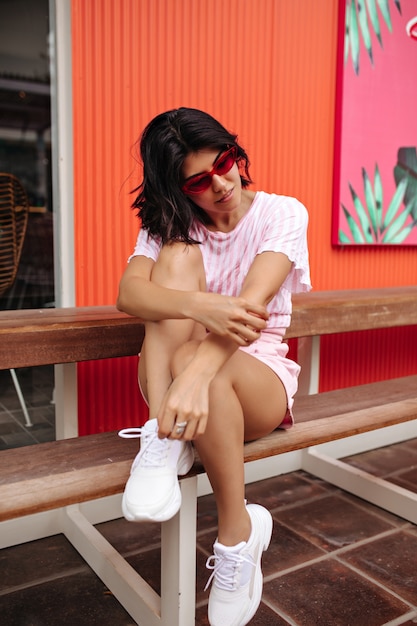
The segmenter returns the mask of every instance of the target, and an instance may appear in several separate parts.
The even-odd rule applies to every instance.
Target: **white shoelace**
[[[207,559],[206,565],[207,569],[213,570],[204,589],[206,591],[214,578],[216,579],[216,586],[227,591],[232,591],[237,587],[236,575],[238,568],[245,561],[254,567],[256,562],[248,555],[242,556],[240,552],[236,553],[232,552],[228,552],[223,554],[214,554]]]
[[[119,436],[123,438],[139,438],[143,439],[140,450],[133,462],[132,467],[132,472],[139,464],[143,467],[164,467],[168,451],[168,439],[159,439],[157,432],[148,431],[143,428],[129,428],[119,431]]]

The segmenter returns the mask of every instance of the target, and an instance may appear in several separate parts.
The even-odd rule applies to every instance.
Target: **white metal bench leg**
[[[298,391],[299,395],[308,395],[318,393],[319,389],[320,359],[320,336],[314,336],[310,337],[302,337],[298,339],[298,349],[297,360],[301,368],[298,384]]]
[[[338,487],[417,525],[417,494],[345,463],[320,452],[317,448],[309,448],[303,451],[302,464],[304,470]]]
[[[161,545],[161,598],[149,585],[126,561],[93,525],[81,511],[79,505],[72,505],[62,509],[62,530],[67,538],[127,611],[138,624],[149,626],[194,626],[195,620],[196,541],[197,481],[197,476],[183,479],[181,483],[183,502],[179,513],[171,520],[162,524]]]
[[[167,626],[194,626],[195,622],[196,551],[197,486],[197,476],[181,479],[182,505],[177,515],[171,520],[162,524],[161,535],[161,623]]]
[[[25,427],[32,427],[33,425],[29,415],[21,388],[16,374],[15,369],[9,369],[15,388],[16,392],[18,396],[19,400],[25,419]]]
[[[97,575],[106,585],[126,610],[138,624],[146,624],[150,626],[161,626],[160,615],[160,599],[158,595],[149,585],[127,562],[87,519],[81,512],[78,505],[71,505],[62,510],[62,530],[67,538]]]

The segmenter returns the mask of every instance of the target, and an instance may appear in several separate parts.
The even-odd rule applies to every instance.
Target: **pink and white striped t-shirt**
[[[308,214],[304,206],[294,198],[261,192],[257,192],[250,208],[232,231],[226,233],[218,231],[212,232],[196,220],[190,232],[191,237],[201,242],[200,248],[203,256],[208,291],[227,295],[238,296],[240,292],[245,278],[256,255],[266,251],[283,252],[293,265],[280,290],[268,305],[269,316],[268,329],[289,327],[291,311],[291,294],[306,291],[311,288],[309,270],[307,239]],[[142,255],[157,261],[162,241],[150,237],[146,231],[140,230],[132,257]]]

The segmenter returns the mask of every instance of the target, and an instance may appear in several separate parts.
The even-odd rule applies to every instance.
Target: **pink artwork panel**
[[[332,241],[333,245],[417,245],[417,0],[346,0],[343,22],[340,26],[338,105],[336,120],[334,203]]]

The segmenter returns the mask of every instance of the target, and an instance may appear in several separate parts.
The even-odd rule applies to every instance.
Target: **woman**
[[[134,204],[142,223],[135,249],[120,284],[117,308],[145,320],[145,338],[139,364],[139,385],[149,406],[150,419],[139,432],[142,442],[123,496],[123,513],[129,521],[170,519],[179,509],[181,498],[177,475],[186,473],[193,463],[195,446],[212,485],[218,511],[218,537],[207,565],[212,570],[208,620],[212,626],[240,626],[248,623],[258,608],[262,593],[261,554],[269,545],[272,532],[272,515],[262,506],[246,503],[244,489],[243,443],[266,435],[278,427],[287,428],[293,423],[291,410],[300,366],[285,357],[289,347],[281,341],[291,316],[291,293],[310,289],[306,233],[308,217],[305,208],[293,198],[250,191],[249,160],[236,138],[211,116],[196,109],[182,108],[157,115],[145,128],[140,141],[144,177]],[[125,430],[121,436],[136,434]]]

